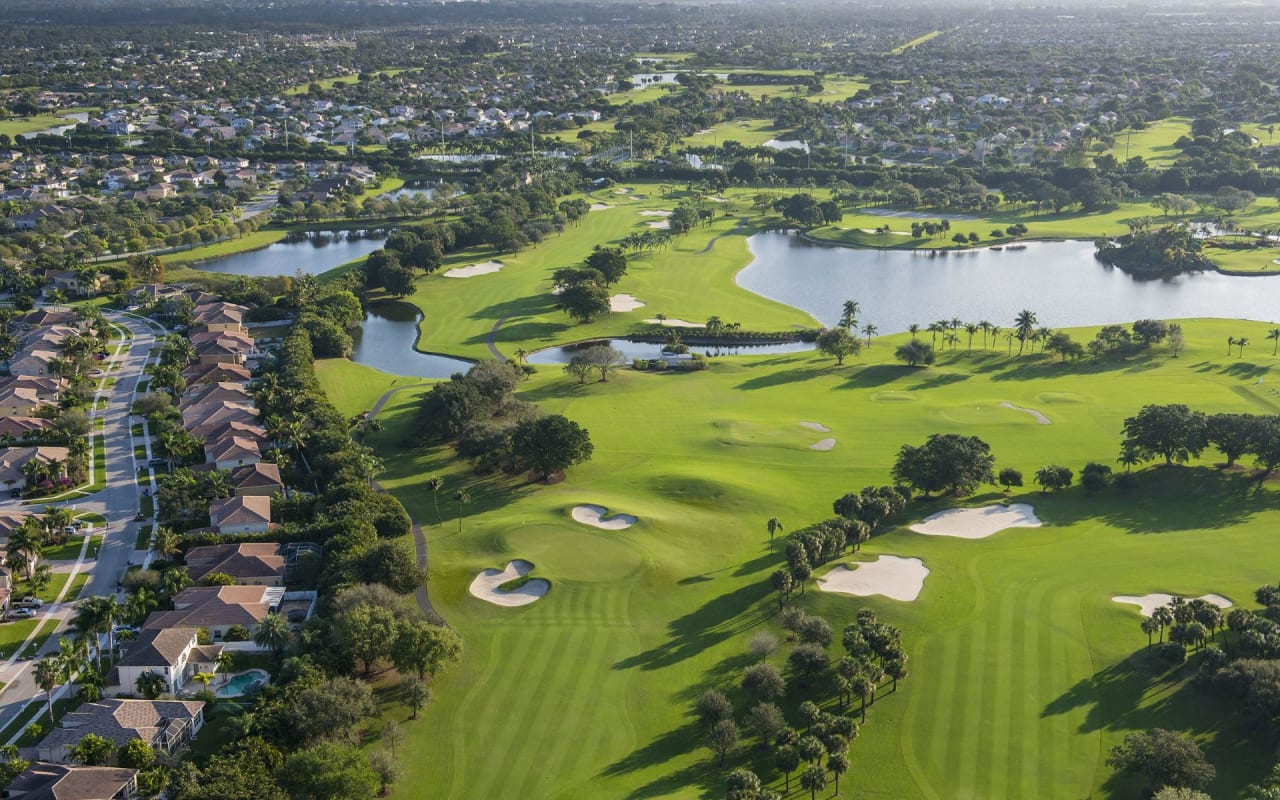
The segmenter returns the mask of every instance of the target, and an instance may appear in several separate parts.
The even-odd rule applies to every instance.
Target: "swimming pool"
[[[269,681],[269,675],[266,671],[255,669],[233,675],[230,679],[215,690],[215,696],[222,698],[238,697],[255,692]]]

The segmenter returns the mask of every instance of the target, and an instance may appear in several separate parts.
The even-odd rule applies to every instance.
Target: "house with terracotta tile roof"
[[[69,761],[69,752],[86,734],[93,733],[121,747],[134,740],[144,741],[160,752],[172,754],[182,749],[202,728],[204,703],[199,701],[142,700],[109,698],[81,705],[78,709],[65,715],[59,723],[37,746],[38,759],[61,764]]]
[[[210,504],[210,520],[213,527],[217,528],[219,533],[226,535],[260,533],[266,532],[270,528],[271,506],[271,498],[253,495],[243,495],[217,500]]]
[[[285,559],[278,544],[272,543],[236,543],[204,546],[193,548],[186,553],[185,561],[191,580],[198,582],[207,575],[215,573],[229,575],[237,585],[262,586],[283,586],[285,578]]]
[[[94,766],[90,767],[37,762],[31,764],[7,785],[1,796],[15,800],[134,800],[138,797],[137,770],[117,767]]]
[[[223,649],[221,644],[198,645],[197,629],[193,627],[146,628],[133,640],[122,644],[124,653],[117,665],[117,685],[107,688],[107,694],[136,694],[138,678],[149,671],[159,675],[165,680],[166,693],[176,695],[184,690],[194,675],[201,673],[216,673],[217,660]]]
[[[277,494],[283,494],[284,488],[279,467],[273,463],[260,461],[253,464],[249,464],[232,470],[231,481],[237,496],[253,495],[267,497],[273,497]]]
[[[215,642],[224,640],[228,629],[236,624],[254,631],[266,615],[278,609],[284,594],[283,586],[239,586],[191,587],[184,590],[173,598],[174,611],[152,611],[143,624],[144,630],[179,627],[206,628]]]

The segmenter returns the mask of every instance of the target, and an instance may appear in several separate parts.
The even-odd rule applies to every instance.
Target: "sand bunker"
[[[600,211],[607,210],[614,207],[603,203],[592,203],[589,208],[590,211]]]
[[[612,296],[610,299],[610,312],[626,312],[633,311],[646,305],[630,294],[625,293]]]
[[[656,318],[644,319],[645,324],[658,325],[666,327],[683,328],[701,328],[705,326],[701,323],[691,322],[686,320],[669,318],[660,320]]]
[[[1151,593],[1143,596],[1116,596],[1112,598],[1114,602],[1138,605],[1142,616],[1151,617],[1155,609],[1168,605],[1174,596],[1166,593]],[[1216,594],[1207,594],[1198,598],[1222,609],[1230,608],[1233,604],[1226,598]]]
[[[811,430],[824,433],[827,432],[831,432],[829,428],[821,423],[817,422],[801,421],[799,425]]]
[[[877,561],[857,563],[854,568],[841,564],[816,581],[821,591],[859,596],[880,595],[899,601],[915,601],[922,590],[924,581],[930,571],[919,558],[906,558],[882,554]]]
[[[617,514],[607,517],[602,516],[608,511],[606,507],[595,505],[580,505],[574,507],[571,512],[572,518],[577,522],[601,529],[608,530],[623,530],[629,528],[637,522],[637,517],[625,514]]]
[[[1053,424],[1051,420],[1039,411],[1032,409],[1020,407],[1009,402],[1000,402],[1000,407],[1025,413],[1030,415],[1036,420],[1038,424],[1045,425]]]
[[[464,267],[451,269],[445,272],[443,277],[454,278],[466,278],[493,273],[500,271],[503,266],[501,262],[493,261],[488,261]]]
[[[646,223],[648,227],[658,230],[666,230],[670,229],[670,222],[667,220],[663,220],[659,221]]]
[[[809,449],[819,451],[829,451],[833,449],[838,441],[834,438],[825,438],[813,444],[809,445]]]
[[[631,193],[632,189],[629,187],[620,187],[615,190],[615,194],[625,195]]]
[[[996,505],[979,508],[955,508],[942,511],[931,515],[921,522],[910,526],[910,530],[925,535],[977,539],[989,537],[999,531],[1016,527],[1040,527],[1043,523],[1036,517],[1032,505],[1017,503],[1006,506]]]
[[[645,210],[640,212],[640,216],[652,216],[667,217],[672,216],[673,212],[664,210]]]
[[[471,594],[480,599],[499,606],[514,607],[528,605],[544,597],[550,589],[550,582],[539,578],[530,579],[524,585],[509,591],[498,589],[502,584],[524,577],[533,569],[534,565],[527,561],[518,559],[507,563],[505,570],[485,569],[474,578],[469,588]]]

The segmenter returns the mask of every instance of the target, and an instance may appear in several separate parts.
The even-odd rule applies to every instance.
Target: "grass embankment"
[[[0,134],[15,138],[25,134],[71,124],[75,124],[75,120],[52,114],[44,114],[33,116],[0,121]]]
[[[396,394],[384,412],[386,431],[370,436],[387,462],[380,481],[397,494],[428,533],[433,603],[466,640],[465,660],[437,679],[423,722],[407,726],[400,797],[429,780],[440,797],[708,797],[723,792],[723,778],[687,714],[694,697],[708,687],[732,690],[748,661],[747,641],[763,629],[778,633],[768,576],[783,560],[768,549],[765,520],[777,515],[791,531],[830,516],[831,501],[847,491],[887,482],[897,448],[937,432],[974,433],[990,443],[999,463],[1031,475],[1043,464],[1115,463],[1123,419],[1148,402],[1185,402],[1206,411],[1277,413],[1280,403],[1272,373],[1280,362],[1257,347],[1247,359],[1223,356],[1222,341],[1243,332],[1263,342],[1264,323],[1187,320],[1187,347],[1177,360],[1162,352],[1127,363],[1060,365],[1043,356],[1006,357],[1003,350],[943,355],[939,367],[913,371],[890,361],[899,337],[885,337],[843,369],[815,354],[715,360],[709,372],[681,375],[622,372],[607,383],[582,386],[555,370],[542,371],[521,388],[523,396],[590,429],[596,456],[557,485],[535,486],[504,476],[477,477],[443,449],[407,449],[416,392]],[[1192,467],[1141,470],[1134,493],[1018,490],[1010,499],[1033,504],[1047,527],[1010,530],[980,541],[919,536],[900,527],[873,539],[855,559],[864,562],[882,554],[921,557],[932,572],[917,603],[823,594],[812,585],[798,603],[827,617],[838,632],[864,606],[903,629],[913,675],[893,694],[885,685],[856,744],[841,796],[897,798],[1002,797],[1071,798],[1138,792],[1136,785],[1111,780],[1104,756],[1129,731],[1155,726],[1191,731],[1219,767],[1212,795],[1226,798],[1270,769],[1274,754],[1229,703],[1210,698],[1181,678],[1150,675],[1132,657],[1146,647],[1135,608],[1112,603],[1112,595],[1165,591],[1194,596],[1213,591],[1251,608],[1253,588],[1275,580],[1280,512],[1272,486],[1254,492],[1244,474],[1218,471],[1212,454]],[[557,589],[543,600],[519,609],[495,607],[471,597],[466,589],[478,571],[527,557]],[[640,517],[628,531],[604,532],[572,522],[568,512],[583,502]],[[776,789],[783,781],[768,759],[753,748],[730,763],[750,763]],[[901,523],[909,524],[949,503],[939,500],[914,503]],[[472,493],[459,533],[451,495],[461,487]],[[425,480],[443,476],[440,526]],[[806,692],[793,688],[783,702],[793,725]],[[1005,401],[1044,412],[1052,425],[998,405]],[[1004,499],[986,489],[965,503],[979,505]],[[829,453],[808,448],[828,435],[839,442]],[[808,432],[800,421],[824,422],[831,434]],[[504,769],[491,769],[492,753],[504,753]]]
[[[326,387],[328,398],[343,416],[350,417],[369,410],[384,393],[396,387],[413,385],[422,382],[417,378],[392,375],[342,358],[318,359],[315,364],[316,374]]]
[[[417,292],[405,299],[424,313],[418,350],[476,358],[492,358],[486,342],[497,323],[501,322],[494,339],[502,352],[513,357],[518,347],[530,350],[596,337],[620,335],[645,327],[643,320],[657,313],[700,322],[715,314],[727,321],[749,322],[754,329],[783,330],[816,324],[803,312],[741,290],[734,285],[733,275],[749,261],[745,237],[758,229],[752,223],[738,229],[738,218],[749,215],[751,190],[732,191],[726,196],[730,203],[706,203],[718,215],[713,225],[673,239],[669,249],[634,258],[624,279],[610,289],[612,294],[629,293],[646,304],[636,311],[609,314],[590,324],[578,325],[555,307],[550,275],[557,268],[579,264],[595,245],[615,245],[630,233],[643,231],[663,217],[643,215],[644,211],[671,210],[687,195],[680,189],[667,198],[659,197],[659,184],[634,183],[620,188],[632,190],[624,194],[612,189],[593,193],[592,201],[611,205],[609,209],[590,212],[580,223],[536,247],[529,247],[514,256],[479,249],[451,255],[439,271],[419,279]],[[444,277],[447,270],[489,260],[498,259],[504,266],[501,272],[467,278]],[[706,246],[716,237],[722,237],[708,251]]]
[[[1171,117],[1149,123],[1147,127],[1140,130],[1125,130],[1116,134],[1114,147],[1108,152],[1123,164],[1125,158],[1142,157],[1150,167],[1164,169],[1174,165],[1182,151],[1173,145],[1181,136],[1191,136],[1191,119],[1184,117]]]

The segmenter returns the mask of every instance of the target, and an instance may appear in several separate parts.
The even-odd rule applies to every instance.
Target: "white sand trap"
[[[592,203],[589,208],[590,211],[600,211],[607,210],[614,207],[603,203]]]
[[[846,565],[839,565],[816,581],[821,591],[859,596],[881,595],[898,601],[913,601],[917,599],[923,587],[924,580],[930,571],[919,558],[906,558],[882,554],[877,561],[856,563],[856,570]]]
[[[801,421],[799,425],[811,430],[824,433],[826,432],[830,432],[830,429],[822,423],[817,422]]]
[[[1273,259],[1273,261],[1272,263],[1276,264],[1280,264],[1280,258],[1276,258],[1278,259]]]
[[[809,445],[809,449],[819,451],[830,451],[836,446],[837,440],[834,438],[825,438],[813,444]]]
[[[495,273],[501,270],[503,267],[502,263],[497,261],[488,261],[464,267],[451,269],[444,273],[444,277],[451,278],[468,278],[481,275]]]
[[[645,324],[658,325],[665,327],[682,328],[701,328],[705,326],[701,323],[691,322],[686,320],[669,318],[660,320],[656,318],[644,319]]]
[[[469,590],[473,596],[499,606],[514,607],[528,605],[544,597],[550,589],[550,582],[539,578],[531,579],[518,588],[510,591],[499,590],[498,586],[525,576],[532,570],[534,565],[527,561],[518,559],[509,562],[502,571],[490,568],[484,570],[475,577],[470,585]]]
[[[1031,415],[1036,420],[1038,424],[1045,425],[1053,424],[1051,420],[1038,410],[1021,407],[1009,402],[1001,402],[999,405],[1004,408],[1021,412]]]
[[[607,517],[602,516],[609,510],[601,506],[588,504],[576,506],[571,511],[572,518],[577,522],[605,530],[623,530],[629,528],[637,522],[637,518],[631,515],[623,514],[617,514]]]
[[[978,508],[952,508],[930,515],[921,522],[910,526],[910,530],[925,535],[977,539],[986,538],[1002,530],[1017,527],[1040,527],[1043,523],[1036,517],[1032,505],[1016,503],[1008,506],[995,505]]]
[[[666,219],[659,221],[646,223],[648,227],[658,230],[666,230],[670,228],[670,222]]]
[[[640,216],[651,216],[668,217],[672,215],[673,211],[659,210],[645,210],[640,212]]]
[[[615,194],[625,195],[632,192],[632,188],[628,187],[620,187],[615,190]]]
[[[610,312],[626,312],[633,311],[645,305],[642,301],[640,301],[632,295],[624,293],[615,295],[610,298]]]
[[[1138,605],[1142,616],[1150,618],[1155,609],[1168,605],[1174,596],[1166,593],[1152,593],[1141,596],[1116,596],[1112,598],[1114,602]],[[1207,594],[1198,598],[1222,609],[1230,608],[1234,604],[1229,600],[1221,595],[1213,594]]]

